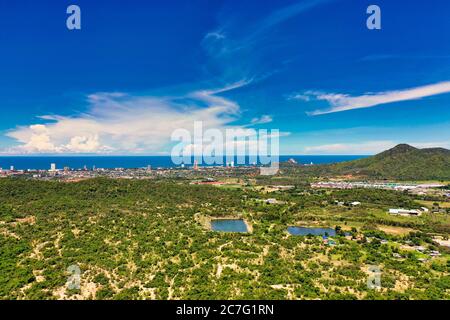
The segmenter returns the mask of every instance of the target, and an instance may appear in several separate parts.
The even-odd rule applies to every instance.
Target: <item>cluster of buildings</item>
[[[311,183],[311,188],[322,188],[345,189],[365,188],[378,189],[401,191],[406,191],[411,194],[420,195],[431,195],[444,196],[450,199],[450,193],[449,193],[443,189],[438,189],[446,186],[442,184],[407,184],[388,182],[374,182],[366,181],[368,182],[348,181],[323,181],[319,182]]]
[[[433,239],[433,241],[437,243],[441,246],[449,247],[450,249],[450,239],[447,237],[444,238],[443,236],[435,236]]]
[[[273,192],[286,191],[295,189],[295,186],[293,185],[267,185],[269,186],[264,186],[263,191],[268,192]]]
[[[383,182],[363,182],[339,181],[329,181],[323,182],[319,182],[311,183],[311,187],[316,188],[328,188],[343,189],[366,188],[370,188],[390,190],[404,191],[406,190],[410,191],[413,190],[420,191],[433,188],[443,187],[445,185],[439,184],[406,184]]]
[[[270,198],[266,199],[256,199],[257,202],[261,202],[269,205],[284,204],[286,203],[285,201],[281,201],[274,198]]]
[[[100,177],[132,179],[149,179],[157,177],[186,178],[194,178],[200,176],[209,175],[215,177],[224,177],[240,175],[257,175],[259,172],[258,168],[253,166],[243,166],[235,167],[231,165],[227,167],[220,166],[214,167],[205,166],[201,167],[196,163],[191,168],[185,168],[184,166],[172,168],[157,168],[153,169],[150,165],[143,168],[97,168],[94,166],[91,168],[73,169],[66,167],[62,169],[58,169],[55,163],[51,163],[48,170],[36,169],[16,170],[12,165],[9,170],[0,169],[0,177],[19,176],[43,180],[52,180],[54,179],[68,181],[77,181],[85,179]],[[209,180],[202,182],[206,184],[217,184],[218,182],[214,180]]]
[[[350,206],[354,207],[362,205],[361,204],[361,202],[357,201],[348,202],[336,200],[335,201],[334,203],[339,206]]]
[[[433,250],[425,246],[421,245],[412,245],[410,241],[406,241],[404,245],[403,243],[400,247],[402,250],[411,251],[415,251],[419,253],[424,255],[428,255],[428,257],[423,256],[422,258],[418,258],[418,260],[422,262],[426,262],[430,259],[436,257],[438,257],[442,255],[438,250]],[[396,258],[404,258],[404,257],[397,253],[398,254],[392,255]]]
[[[24,174],[27,171],[23,170],[15,170],[14,166],[11,166],[9,170],[6,170],[2,168],[0,168],[0,177],[4,177],[18,175]]]
[[[408,216],[421,216],[422,212],[426,212],[430,211],[426,208],[422,206],[421,210],[415,209],[404,209],[400,208],[396,209],[393,208],[389,209],[389,213],[393,215]]]
[[[86,167],[82,169],[71,169],[67,167],[63,169],[57,169],[55,164],[51,164],[50,169],[46,170],[27,169],[27,170],[0,170],[0,177],[17,176],[22,176],[28,178],[43,180],[51,180],[55,179],[72,181],[76,181],[91,178],[100,177],[123,178],[137,178],[147,176],[149,172],[146,168],[138,169],[127,169],[119,168],[109,169],[97,168],[87,169]]]

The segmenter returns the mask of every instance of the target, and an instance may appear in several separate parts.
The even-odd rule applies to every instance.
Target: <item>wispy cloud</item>
[[[205,35],[205,39],[212,38],[217,40],[224,39],[226,38],[225,34],[219,31],[212,31],[214,32],[209,32]]]
[[[267,15],[257,20],[256,23],[249,23],[245,21],[240,21],[237,23],[232,23],[228,20],[224,24],[219,26],[214,30],[206,33],[204,40],[211,40],[216,41],[227,40],[227,42],[221,45],[228,47],[223,51],[228,53],[242,49],[251,45],[262,38],[264,34],[274,28],[278,25],[302,13],[321,5],[336,0],[304,0],[293,4],[286,6],[274,11]],[[231,37],[227,37],[226,35],[232,35]]]
[[[365,56],[364,57],[360,59],[360,61],[365,62],[373,61],[394,60],[425,60],[446,59],[450,59],[450,55],[418,55],[398,54],[375,54],[371,55]]]
[[[305,154],[326,155],[367,155],[379,153],[395,146],[400,143],[405,143],[404,141],[382,140],[375,140],[373,141],[368,141],[356,143],[340,143],[328,144],[313,146],[309,146],[304,148]],[[450,147],[450,143],[446,141],[426,142],[413,142],[408,142],[408,144],[418,148],[428,148],[439,147],[448,148]]]
[[[352,96],[347,94],[337,93],[329,93],[309,91],[296,95],[290,98],[306,101],[311,100],[319,100],[326,101],[330,104],[330,108],[322,110],[317,110],[306,113],[310,115],[318,115],[364,108],[374,107],[383,104],[420,99],[426,97],[448,93],[450,92],[450,81],[433,84],[407,89],[381,92],[377,93],[368,93],[358,96]]]
[[[262,21],[258,26],[254,32],[250,36],[252,39],[267,30],[295,16],[306,11],[323,4],[334,1],[335,0],[304,0],[288,6],[287,6],[275,11],[264,19]]]
[[[315,146],[311,146],[305,147],[305,154],[318,154],[337,155],[341,154],[348,155],[356,154],[357,155],[368,154],[372,154],[380,152],[393,147],[397,144],[393,141],[385,140],[378,141],[368,141],[361,143],[339,143],[319,145]]]
[[[282,62],[289,59],[280,59],[280,65],[273,65],[273,58],[270,64],[266,62],[270,59],[265,59],[266,55],[273,50],[273,39],[267,35],[284,22],[298,15],[321,5],[331,2],[336,0],[303,0],[267,13],[261,16],[252,16],[243,18],[238,16],[234,16],[228,12],[216,28],[206,33],[202,42],[202,46],[210,59],[207,63],[205,69],[209,71],[210,69],[217,73],[221,73],[220,77],[230,80],[234,77],[242,78],[251,77],[257,80],[261,80],[274,73],[280,68],[284,67]],[[268,69],[271,71],[264,70],[265,64],[269,64]],[[277,46],[282,40],[277,36]],[[258,9],[254,12],[260,12]]]
[[[273,118],[269,115],[262,115],[261,117],[253,118],[251,121],[251,123],[252,125],[265,124],[269,123],[273,121]]]
[[[142,153],[153,154],[165,150],[170,150],[170,139],[172,132],[176,129],[183,128],[192,132],[195,121],[202,121],[204,129],[215,128],[222,130],[229,128],[236,128],[231,123],[240,117],[240,108],[238,104],[217,94],[240,87],[248,83],[244,81],[222,88],[194,91],[180,97],[140,96],[133,96],[122,93],[97,93],[88,96],[89,112],[72,116],[47,115],[40,117],[41,123],[18,127],[9,131],[7,136],[16,140],[18,145],[1,152],[10,154],[51,153]]]

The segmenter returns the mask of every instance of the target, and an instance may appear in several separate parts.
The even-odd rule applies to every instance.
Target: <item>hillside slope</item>
[[[399,144],[393,148],[367,158],[350,161],[328,165],[310,167],[305,169],[317,174],[328,175],[338,175],[347,174],[367,176],[373,178],[387,178],[409,180],[450,180],[450,150],[442,148],[435,148],[419,149],[406,144]]]

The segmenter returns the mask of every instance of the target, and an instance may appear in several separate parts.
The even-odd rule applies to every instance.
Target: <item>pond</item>
[[[242,219],[216,219],[211,221],[211,230],[221,232],[248,232],[247,226],[244,220]]]
[[[296,235],[305,236],[310,234],[316,236],[322,236],[326,235],[331,236],[335,236],[336,234],[335,230],[331,228],[310,227],[299,227],[291,226],[289,227],[288,228],[288,232],[292,235]]]

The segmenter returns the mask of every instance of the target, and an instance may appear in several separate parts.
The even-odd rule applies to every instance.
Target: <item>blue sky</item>
[[[113,0],[31,1],[0,1],[0,154],[168,154],[171,148],[170,135],[177,128],[191,128],[194,121],[202,121],[206,128],[250,128],[280,129],[280,154],[372,154],[401,143],[409,143],[419,147],[450,146],[450,19],[450,2],[445,0],[427,1],[304,0],[292,1],[187,1],[163,0],[126,2]],[[81,7],[81,30],[69,31],[66,27],[66,9],[71,3]],[[382,30],[368,30],[366,8],[375,3],[381,8]]]

